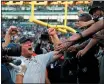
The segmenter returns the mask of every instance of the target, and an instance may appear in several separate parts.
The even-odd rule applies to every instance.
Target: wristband
[[[99,20],[98,16],[97,18],[94,18],[93,21],[95,22],[99,21]]]
[[[23,73],[17,73],[17,75],[25,76],[24,75]]]

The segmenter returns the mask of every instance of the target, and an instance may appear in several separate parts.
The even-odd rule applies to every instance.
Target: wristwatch
[[[24,73],[17,73],[17,75],[25,76],[24,75]]]
[[[94,23],[95,22],[99,21],[99,17],[95,18],[93,18]]]

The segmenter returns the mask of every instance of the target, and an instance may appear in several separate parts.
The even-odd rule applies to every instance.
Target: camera
[[[48,41],[51,45],[52,43],[51,38],[50,37],[48,33],[49,32],[44,32],[42,35],[41,33],[40,40],[44,41]]]
[[[44,41],[49,40],[49,36],[48,32],[44,32],[43,35],[42,33],[40,39]]]
[[[2,63],[7,63],[13,61],[9,59],[9,56],[13,56],[11,57],[16,56],[20,56],[21,54],[21,46],[19,44],[11,43],[6,47],[5,48],[1,48],[1,59]]]

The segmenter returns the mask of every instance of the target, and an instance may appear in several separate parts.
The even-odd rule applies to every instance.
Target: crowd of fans
[[[64,83],[73,84],[71,83],[78,84],[104,84],[104,33],[104,10],[101,9],[103,8],[96,7],[91,9],[90,10],[90,14],[86,13],[79,14],[79,18],[77,22],[73,25],[80,30],[80,32],[65,34],[65,35],[58,32],[53,28],[48,29],[45,27],[40,26],[35,24],[25,25],[20,25],[21,21],[10,20],[2,21],[2,32],[1,30],[2,46],[4,48],[11,45],[9,44],[12,43],[19,43],[21,46],[21,56],[16,58],[20,59],[23,62],[18,66],[12,63],[10,63],[6,66],[11,66],[11,68],[9,67],[10,74],[3,76],[2,81],[3,84],[26,83],[44,83],[48,84],[55,83]],[[4,73],[6,74],[8,70],[6,69],[4,64],[2,64],[2,74]],[[76,11],[80,9],[80,7],[76,6],[75,5],[72,9],[68,8],[72,11],[76,10]],[[11,77],[10,79],[10,75],[11,73]],[[25,19],[24,22],[26,22]],[[15,26],[10,26],[13,25]]]
[[[16,20],[11,20],[7,19],[9,20],[2,20],[2,22],[1,26],[2,26],[1,30],[3,31],[7,31],[10,26],[13,25],[18,27],[19,33],[18,32],[19,36],[25,35],[27,36],[38,37],[35,39],[38,39],[41,35],[42,33],[47,32],[47,27],[45,27],[32,23],[28,22],[28,20],[18,20],[20,19]],[[59,32],[58,34],[61,39],[66,38],[64,37],[71,35],[69,34],[63,34]],[[68,26],[73,27],[73,24],[76,22],[70,22],[69,21]],[[57,21],[56,23],[58,23]]]
[[[29,12],[31,10],[31,6],[21,6],[23,7],[19,6],[2,6],[2,8],[1,8],[3,12],[7,12],[11,11],[16,12],[18,11],[23,12]],[[59,11],[64,11],[64,7],[62,6],[37,6],[36,8],[35,6],[35,11],[40,12],[46,12],[44,11],[49,12],[53,12],[51,11],[55,12],[59,12],[57,11],[61,12]],[[88,11],[88,6],[86,5],[81,5],[83,6],[80,5],[78,6],[74,6],[68,7],[68,11],[71,12],[76,12],[80,10],[81,9],[85,11]]]

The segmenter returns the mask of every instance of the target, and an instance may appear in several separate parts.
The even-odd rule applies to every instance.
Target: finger
[[[53,30],[49,31],[50,34],[55,33],[55,32],[56,31]]]
[[[82,57],[84,55],[81,54],[80,56]]]
[[[78,59],[81,54],[79,51],[76,55],[76,56]]]
[[[62,48],[59,46],[54,48],[56,49],[54,50],[58,50]]]
[[[79,27],[80,26],[78,22],[74,24],[76,25],[75,26]]]
[[[51,32],[55,30],[53,28],[49,28],[48,31]]]
[[[54,50],[59,51],[63,49],[64,48],[57,48]]]
[[[85,54],[81,53],[81,57]]]
[[[76,50],[71,49],[73,50],[70,50],[70,52],[74,52]]]
[[[58,43],[57,46],[63,45],[62,44],[62,43]]]
[[[72,52],[72,50],[70,48],[66,49],[70,52]]]
[[[17,30],[17,28],[10,28],[9,31],[12,32],[14,30],[18,31]]]
[[[71,46],[69,49],[68,47],[68,50],[72,50]]]
[[[71,49],[70,52],[73,52]]]
[[[49,34],[52,30],[50,29],[48,29]]]
[[[70,49],[68,47],[67,51],[70,52]]]
[[[78,27],[82,26],[81,25],[80,22],[77,22],[75,25]]]
[[[78,56],[78,52],[76,55],[76,59]]]
[[[10,26],[10,28],[18,28],[15,26]]]

